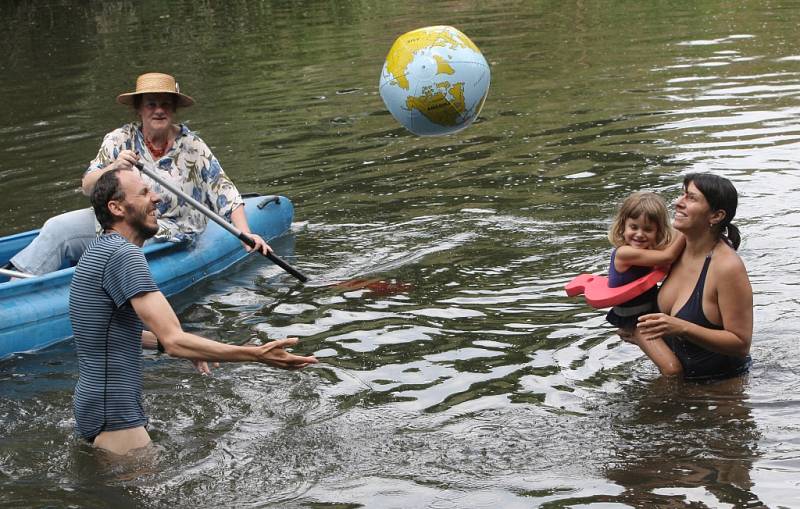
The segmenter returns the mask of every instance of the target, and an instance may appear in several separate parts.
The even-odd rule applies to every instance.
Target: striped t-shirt
[[[91,441],[101,432],[133,428],[146,425],[147,421],[142,405],[142,351],[141,336],[143,325],[130,303],[130,299],[142,293],[158,291],[142,250],[117,233],[99,236],[87,249],[76,267],[70,289],[69,310],[79,362],[79,376],[74,395],[74,410],[76,421],[76,434]]]

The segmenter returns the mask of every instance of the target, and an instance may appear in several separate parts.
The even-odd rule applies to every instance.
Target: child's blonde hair
[[[635,192],[626,198],[620,205],[608,233],[608,239],[615,248],[625,245],[624,234],[626,220],[630,218],[637,219],[643,216],[649,221],[655,224],[657,228],[655,249],[662,249],[673,241],[675,234],[669,220],[666,204],[660,196],[651,192]]]

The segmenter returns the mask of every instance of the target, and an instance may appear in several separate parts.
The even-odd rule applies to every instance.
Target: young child
[[[679,256],[685,245],[685,237],[671,227],[665,202],[658,195],[648,192],[636,192],[625,199],[620,206],[607,235],[614,248],[611,254],[608,281],[609,287],[618,287],[632,282],[645,275],[657,266],[668,266]],[[662,339],[642,340],[635,329],[639,316],[655,312],[657,288],[653,287],[641,295],[621,305],[613,307],[607,314],[607,321],[620,328],[619,334],[624,339],[638,345],[656,365],[662,374],[672,376],[681,374],[682,370],[680,362]]]

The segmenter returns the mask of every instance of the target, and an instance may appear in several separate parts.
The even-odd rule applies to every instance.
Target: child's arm
[[[683,369],[679,359],[675,354],[660,337],[653,339],[646,339],[642,338],[638,329],[634,329],[633,331],[621,329],[617,332],[623,340],[635,344],[652,360],[663,376],[677,376],[682,374]]]
[[[676,231],[676,237],[671,244],[660,250],[652,249],[640,249],[629,246],[622,246],[617,248],[614,263],[616,270],[620,272],[624,272],[632,266],[644,266],[649,267],[664,266],[672,264],[680,255],[685,246],[685,238],[682,233]]]

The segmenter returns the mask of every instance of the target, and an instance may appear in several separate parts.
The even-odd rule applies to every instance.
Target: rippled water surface
[[[0,362],[0,505],[11,507],[503,507],[800,507],[800,409],[797,245],[800,220],[800,51],[798,2],[510,2],[246,2],[88,2],[51,0],[2,2],[0,20],[5,36],[0,43],[0,181],[1,235],[34,229],[53,214],[84,206],[78,179],[106,133],[131,117],[113,98],[132,87],[136,74],[154,69],[173,73],[198,104],[180,116],[209,143],[240,190],[289,195],[296,207],[295,226],[273,246],[312,278],[302,287],[269,263],[254,258],[172,300],[186,328],[224,342],[299,336],[302,350],[323,359],[319,367],[291,373],[249,365],[224,365],[208,378],[193,373],[189,362],[145,355],[145,403],[156,455],[113,467],[73,437],[72,399],[77,367],[72,342]],[[604,270],[609,250],[604,234],[616,203],[633,190],[648,189],[676,197],[682,172],[711,170],[733,180],[740,192],[741,255],[749,270],[756,301],[752,374],[734,384],[699,386],[662,379],[636,348],[618,340],[600,312],[564,295],[562,287],[575,273]],[[380,69],[391,42],[404,31],[432,24],[453,24],[474,39],[492,66],[492,88],[478,123],[457,135],[420,139],[403,130],[386,111],[376,90]]]

